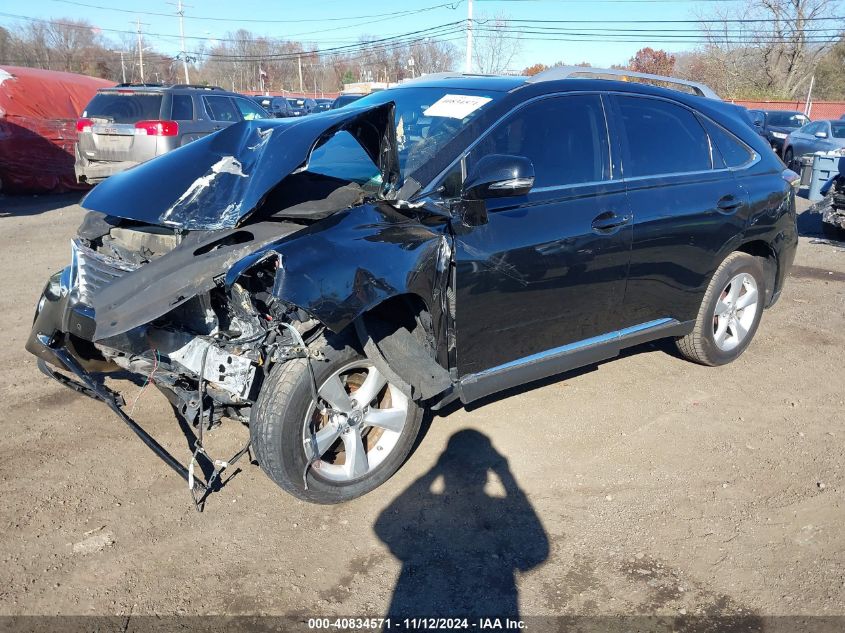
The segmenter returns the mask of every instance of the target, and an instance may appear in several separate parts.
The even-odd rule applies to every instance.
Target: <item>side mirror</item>
[[[814,134],[815,138],[824,139],[828,137],[827,133],[823,131],[819,131]]]
[[[533,186],[535,174],[533,165],[529,159],[519,156],[496,154],[491,154],[480,159],[465,181],[463,191],[463,197],[468,200],[481,200],[504,197],[519,196],[527,194]]]

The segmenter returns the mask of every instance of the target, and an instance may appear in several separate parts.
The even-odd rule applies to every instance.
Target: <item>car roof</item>
[[[187,84],[158,84],[146,83],[140,84],[122,83],[112,87],[101,88],[97,92],[122,92],[122,93],[134,91],[143,92],[166,92],[179,90],[209,92],[217,92],[232,95],[245,96],[229,91],[225,90],[217,86],[210,86]]]

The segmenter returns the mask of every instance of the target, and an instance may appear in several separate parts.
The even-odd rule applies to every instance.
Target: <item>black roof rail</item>
[[[172,84],[168,87],[187,88],[199,89],[212,90],[225,90],[218,86],[207,85],[195,84],[187,84],[179,83],[177,84]]]
[[[115,88],[132,87],[164,87],[168,84],[156,83],[134,83],[128,82],[126,83],[122,83],[116,84]]]
[[[531,83],[576,78],[611,79],[625,81],[629,78],[645,79],[651,82],[680,85],[691,89],[695,95],[717,100],[721,100],[719,96],[709,87],[703,83],[672,77],[631,71],[623,69],[610,69],[575,66],[560,66],[550,68],[528,78],[526,83]]]
[[[128,83],[120,83],[113,86],[116,88],[143,88],[147,87],[154,88],[186,88],[212,90],[225,90],[218,86],[203,85],[197,84],[184,84],[178,83],[174,84],[162,83]]]

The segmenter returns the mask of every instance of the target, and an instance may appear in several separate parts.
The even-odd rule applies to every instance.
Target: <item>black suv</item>
[[[371,491],[398,469],[414,444],[424,412],[458,399],[463,403],[616,355],[625,347],[669,337],[687,359],[710,366],[733,362],[751,343],[763,313],[779,297],[796,248],[795,180],[739,111],[699,84],[646,76],[639,79],[677,82],[681,91],[626,81],[592,77],[593,69],[556,68],[529,78],[446,75],[421,78],[316,117],[242,122],[156,159],[94,189],[81,203],[89,211],[73,241],[71,265],[48,280],[27,345],[47,374],[107,404],[203,496],[207,489],[132,420],[94,372],[123,370],[152,381],[196,431],[195,458],[209,454],[202,436],[226,417],[249,425],[255,457],[280,487],[307,501],[333,504]]]
[[[77,121],[78,138],[75,148],[75,171],[78,182],[97,183],[112,175],[170,151],[239,121],[269,118],[269,113],[247,97],[211,86],[194,85],[120,84],[115,87],[99,89]]]

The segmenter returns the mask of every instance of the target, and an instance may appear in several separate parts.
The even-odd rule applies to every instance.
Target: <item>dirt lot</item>
[[[7,407],[0,439],[0,614],[265,614],[382,616],[393,605],[444,605],[494,605],[517,599],[522,616],[631,614],[768,616],[782,614],[845,615],[845,248],[810,242],[817,218],[801,217],[802,238],[795,267],[779,304],[765,315],[755,342],[737,363],[718,369],[695,366],[669,353],[665,345],[641,346],[622,358],[473,407],[435,417],[418,449],[399,473],[374,494],[336,508],[307,505],[280,492],[255,465],[247,465],[199,514],[193,509],[184,483],[153,456],[106,408],[43,377],[23,348],[35,302],[48,274],[67,264],[70,238],[82,215],[73,196],[0,200],[0,301],[5,327],[0,386]],[[188,458],[187,444],[164,397],[150,388],[137,403],[134,416],[179,457]],[[234,423],[212,435],[208,443],[222,454],[247,437]],[[140,388],[130,383],[111,383],[132,403]]]

